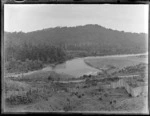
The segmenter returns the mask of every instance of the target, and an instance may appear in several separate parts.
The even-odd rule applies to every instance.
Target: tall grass
[[[21,92],[17,93],[19,94],[14,94],[10,95],[7,99],[6,97],[6,103],[11,105],[15,105],[26,104],[32,103],[38,98],[38,94],[37,96],[38,93],[37,90],[32,91],[30,90],[28,91],[23,92],[25,93]]]
[[[38,87],[32,87],[32,86],[25,83],[11,80],[7,79],[7,81],[5,81],[5,101],[7,105],[18,105],[23,104],[21,105],[33,103],[42,99],[46,99],[49,92],[51,92],[51,88],[46,87],[48,86],[44,87],[46,86]]]
[[[30,60],[26,59],[25,61],[15,60],[17,59],[13,59],[11,60],[6,62],[5,64],[5,68],[8,73],[15,73],[13,72],[21,73],[30,71],[37,70],[43,68],[43,64],[42,61],[38,60]]]

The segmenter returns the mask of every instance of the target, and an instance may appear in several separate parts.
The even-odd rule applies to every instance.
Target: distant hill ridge
[[[108,29],[99,25],[89,24],[88,25],[71,27],[61,27],[49,28],[26,33],[20,32],[15,32],[9,33],[11,32],[5,32],[4,35],[4,39],[6,43],[6,45],[20,45],[24,43],[30,43],[36,45],[42,44],[55,45],[61,46],[70,51],[78,51],[97,52],[102,53],[106,52],[117,53],[139,53],[146,52],[147,50],[146,41],[147,43],[147,34],[141,33],[133,33]]]

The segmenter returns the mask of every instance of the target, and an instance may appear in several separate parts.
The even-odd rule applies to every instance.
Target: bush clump
[[[36,90],[32,91],[31,90],[27,91],[24,95],[23,93],[21,94],[15,94],[11,95],[7,98],[6,99],[6,103],[10,105],[14,105],[27,104],[32,103],[36,100],[38,96]]]
[[[24,96],[17,96],[19,95],[13,96],[13,95],[8,98],[6,98],[6,103],[11,104],[9,105],[13,105],[26,104],[31,103],[33,101],[30,97]]]
[[[43,64],[42,61],[38,60],[32,60],[26,59],[25,61],[15,60],[17,59],[13,59],[9,61],[6,62],[8,63],[5,63],[6,70],[10,73],[16,72],[19,73],[31,71],[36,70],[43,68]]]

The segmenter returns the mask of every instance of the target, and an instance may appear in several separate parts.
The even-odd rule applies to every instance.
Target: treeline
[[[146,44],[148,40],[148,35],[143,33],[132,33],[121,31],[114,30],[103,27],[99,25],[96,25],[90,24],[88,25],[72,27],[61,27],[51,28],[30,32],[26,33],[20,32],[15,32],[9,33],[11,32],[5,32],[4,35],[5,40],[8,45],[12,45],[12,44],[16,45],[20,45],[26,43],[31,43],[36,45],[41,44],[52,45],[56,45],[60,47],[65,49],[67,52],[71,52],[69,54],[74,56],[76,57],[80,56],[99,55],[109,55],[122,54],[126,54],[143,53],[148,51],[147,46]]]
[[[24,61],[17,60],[13,58],[11,60],[6,62],[5,65],[6,71],[10,73],[14,73],[12,72],[19,73],[26,72],[36,70],[43,68],[43,62],[39,60],[31,60],[27,59]]]
[[[7,46],[5,53],[6,53],[5,58],[6,64],[5,66],[8,72],[25,72],[33,70],[36,70],[42,68],[44,64],[51,63],[58,63],[63,62],[67,59],[65,51],[60,47],[58,46],[50,46],[43,44],[36,45],[24,43],[23,45],[19,46],[20,45]]]

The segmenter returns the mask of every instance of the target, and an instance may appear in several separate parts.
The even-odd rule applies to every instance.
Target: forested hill
[[[35,45],[44,44],[51,45],[55,45],[61,47],[62,47],[67,51],[77,52],[78,51],[86,53],[91,53],[96,55],[113,54],[119,54],[134,53],[138,53],[145,52],[146,50],[146,37],[147,35],[143,33],[137,34],[139,33],[132,33],[120,31],[109,29],[102,27],[103,26],[88,24],[90,25],[71,27],[61,27],[51,28],[30,32],[27,33],[19,32],[18,33],[14,32],[13,33],[5,32],[4,38],[5,37],[6,46],[15,45],[20,45],[24,43],[29,43]]]

